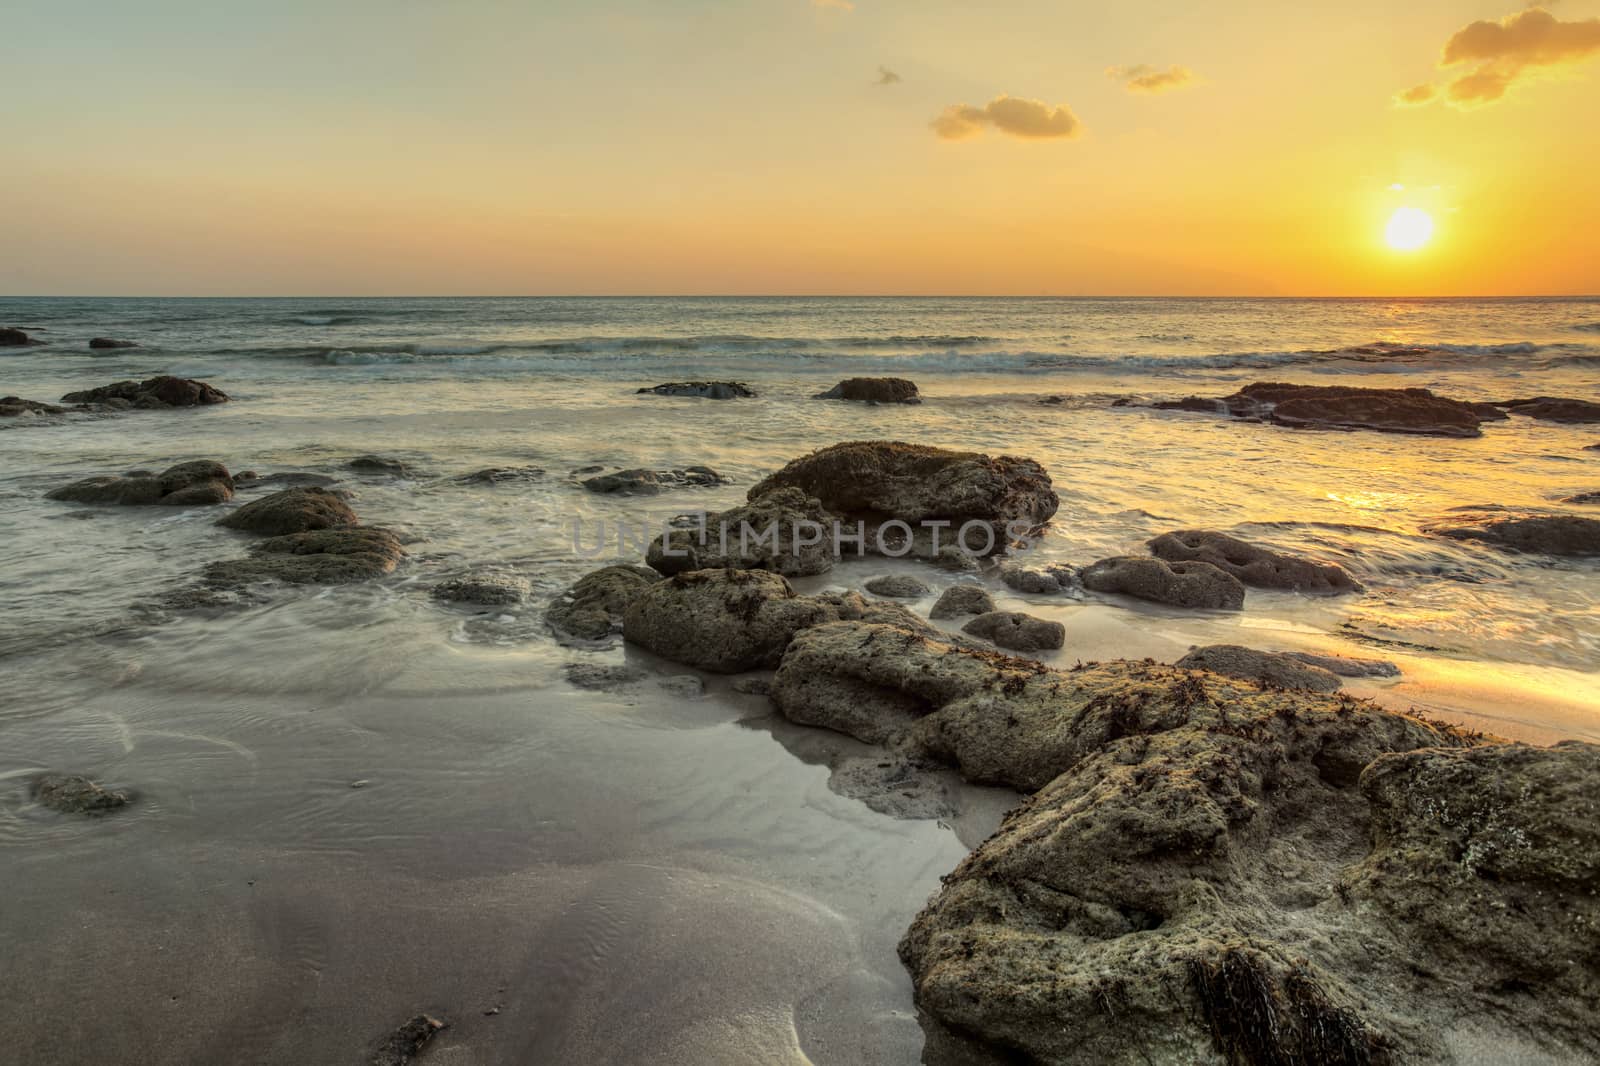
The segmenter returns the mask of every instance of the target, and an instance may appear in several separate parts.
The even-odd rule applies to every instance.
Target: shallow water
[[[1469,400],[1534,394],[1600,397],[1600,301],[722,300],[0,300],[0,322],[40,331],[48,347],[0,350],[0,392],[51,401],[70,389],[168,372],[212,381],[236,402],[192,411],[0,421],[0,669],[0,894],[7,902],[0,993],[64,1020],[57,1031],[12,1014],[0,1036],[27,1061],[79,1061],[137,1033],[165,1033],[161,1061],[352,1059],[365,1041],[423,1008],[450,1015],[458,1061],[916,1062],[922,1039],[892,947],[924,899],[1005,804],[991,793],[956,789],[944,819],[898,821],[828,789],[827,753],[718,681],[697,701],[645,684],[616,695],[582,692],[563,681],[564,663],[632,659],[660,677],[685,671],[632,653],[575,651],[555,644],[539,621],[547,599],[599,562],[574,552],[572,531],[736,503],[753,481],[792,457],[842,439],[890,438],[1035,457],[1052,472],[1063,506],[1037,557],[1085,564],[1173,528],[1213,527],[1340,561],[1367,591],[1330,601],[1253,590],[1242,615],[1193,614],[1118,602],[999,596],[1068,625],[1068,646],[1047,661],[1181,654],[1192,644],[1222,641],[1383,655],[1406,671],[1400,681],[1351,683],[1352,690],[1519,738],[1600,737],[1600,564],[1508,556],[1421,532],[1454,506],[1538,506],[1600,486],[1600,430],[1510,419],[1471,440],[1302,432],[1110,405],[1114,399],[1220,395],[1252,380],[1423,386]],[[247,610],[180,616],[142,609],[211,560],[238,556],[247,538],[212,526],[216,509],[90,508],[41,498],[63,481],[198,458],[261,472],[304,470],[340,475],[364,521],[404,532],[413,554],[393,577],[362,586],[279,591]],[[138,788],[137,806],[97,822],[63,821],[26,802],[26,780],[48,766]],[[567,474],[584,465],[678,467],[710,464],[734,483],[631,501],[587,494]],[[432,584],[485,563],[517,569],[536,586],[528,606],[477,614],[430,600]],[[855,373],[900,373],[922,386],[922,406],[873,408],[809,398]],[[708,376],[748,381],[760,399],[720,402],[634,395],[639,386]],[[950,581],[912,563],[850,562],[803,587],[850,586],[890,569]],[[544,479],[481,487],[451,478],[487,466],[541,466]],[[422,473],[398,480],[344,469],[364,452],[405,459]],[[131,338],[142,348],[91,354],[89,336]]]

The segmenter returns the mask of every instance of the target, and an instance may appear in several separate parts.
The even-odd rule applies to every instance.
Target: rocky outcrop
[[[1214,401],[1196,397],[1155,404],[1157,408],[1224,412],[1238,418],[1261,420],[1292,428],[1367,429],[1383,432],[1461,437],[1481,437],[1479,422],[1484,419],[1469,403],[1438,396],[1422,388],[1383,389],[1348,386],[1317,386],[1270,382],[1253,383],[1231,395]]]
[[[218,521],[218,525],[234,529],[271,535],[281,535],[351,527],[357,524],[358,518],[340,494],[325,488],[310,486],[285,489],[243,505]]]
[[[249,557],[213,563],[205,571],[206,581],[213,586],[232,587],[272,580],[290,584],[339,584],[367,580],[392,573],[406,553],[399,540],[390,530],[374,527],[326,528],[271,537],[252,545]]]
[[[37,401],[26,400],[15,396],[0,397],[0,417],[16,417],[26,415],[52,415],[65,413],[67,409],[59,406]]]
[[[698,382],[688,382],[666,383],[650,387],[642,387],[637,390],[637,394],[652,394],[666,396],[703,398],[721,400],[737,398],[753,398],[757,394],[743,383],[718,381],[714,382]]]
[[[1512,400],[1496,405],[1505,408],[1512,414],[1547,421],[1571,424],[1587,424],[1600,423],[1600,403],[1575,399],[1544,397]]]
[[[706,515],[704,528],[673,529],[657,537],[647,549],[647,563],[660,573],[670,575],[689,571],[724,568],[770,571],[787,576],[802,576],[827,572],[835,562],[833,534],[836,517],[824,509],[817,499],[796,488],[781,488],[753,498],[747,505]]]
[[[1157,557],[1172,562],[1199,560],[1212,565],[1234,576],[1247,586],[1321,594],[1335,594],[1359,590],[1360,586],[1340,567],[1271,551],[1221,532],[1201,530],[1183,530],[1160,535],[1148,542],[1147,548]]]
[[[150,409],[211,405],[228,402],[229,396],[205,382],[171,376],[160,376],[139,382],[123,381],[91,389],[69,393],[60,398],[62,403],[96,404],[112,407]]]
[[[657,470],[634,468],[588,478],[581,482],[584,488],[592,492],[604,494],[655,495],[671,487],[692,486],[713,486],[727,483],[729,479],[706,466],[692,466],[684,469]]]
[[[89,340],[88,345],[89,349],[124,349],[140,347],[136,342],[125,340],[102,337],[97,337]]]
[[[917,599],[931,594],[932,590],[927,584],[914,576],[902,574],[880,576],[870,579],[864,583],[865,590],[875,595],[894,598]]]
[[[1033,568],[1016,562],[1008,562],[1001,566],[999,573],[1002,582],[1009,587],[1026,594],[1052,594],[1081,591],[1082,586],[1078,571],[1072,567],[1060,564],[1049,564]]]
[[[1429,532],[1454,539],[1478,541],[1500,549],[1532,554],[1573,557],[1600,555],[1600,519],[1574,515],[1522,514],[1497,511],[1466,513],[1448,525],[1433,527]]]
[[[1288,654],[1257,650],[1238,645],[1222,644],[1195,648],[1174,664],[1177,668],[1202,670],[1221,675],[1255,682],[1267,688],[1331,693],[1341,688],[1341,681],[1333,672]]]
[[[919,404],[921,401],[916,384],[906,379],[887,377],[880,378],[860,377],[842,381],[827,391],[818,394],[813,398],[853,401],[874,404]]]
[[[531,589],[529,581],[517,574],[492,570],[487,570],[444,581],[432,587],[431,594],[433,598],[448,602],[490,606],[507,606],[519,604],[525,600]]]
[[[942,593],[930,611],[929,617],[938,620],[950,619],[970,615],[981,615],[997,610],[994,600],[987,590],[977,584],[962,584],[952,585]]]
[[[108,789],[84,776],[52,773],[41,776],[32,783],[32,794],[35,800],[44,806],[62,813],[90,815],[100,815],[127,806],[131,797],[125,792]]]
[[[545,622],[562,638],[588,642],[601,641],[620,631],[625,610],[645,590],[659,581],[661,577],[652,570],[632,565],[612,565],[589,573],[551,603],[545,612]]]
[[[1060,623],[1037,618],[1020,612],[992,611],[974,618],[962,627],[963,632],[989,641],[1000,647],[1015,651],[1028,652],[1059,649],[1064,645],[1065,627]]]
[[[213,461],[191,461],[174,466],[157,475],[107,476],[86,478],[46,493],[48,499],[97,504],[191,506],[211,505],[228,501],[233,497],[233,482],[225,466]]]
[[[1081,583],[1089,590],[1104,593],[1118,593],[1149,601],[1178,607],[1237,610],[1243,609],[1245,586],[1234,576],[1206,562],[1198,561],[1168,562],[1162,559],[1128,556],[1120,556],[1099,561],[1080,571]]]
[[[839,443],[793,461],[749,490],[751,501],[781,488],[792,487],[818,499],[825,510],[867,524],[869,546],[878,539],[876,531],[892,520],[913,526],[915,554],[922,554],[929,523],[943,522],[943,544],[953,546],[962,527],[972,524],[964,541],[969,551],[981,555],[1002,551],[1010,540],[1043,526],[1055,513],[1060,503],[1046,471],[1034,461],[1008,456],[999,457],[889,441]]]
[[[0,327],[0,347],[14,347],[39,345],[47,343],[31,337],[23,330],[12,327]]]

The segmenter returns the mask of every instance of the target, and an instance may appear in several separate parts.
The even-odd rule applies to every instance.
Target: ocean
[[[939,818],[894,819],[830,789],[829,766],[850,743],[774,720],[763,701],[706,678],[704,693],[579,691],[564,680],[568,663],[627,661],[662,677],[685,672],[630,649],[572,649],[551,638],[542,608],[599,560],[573,543],[599,528],[727,507],[783,462],[839,440],[891,439],[1027,457],[1047,467],[1063,504],[1029,561],[1089,564],[1174,529],[1215,529],[1342,564],[1365,591],[1329,600],[1252,589],[1244,612],[1222,616],[1115,600],[1021,595],[985,577],[1002,604],[1063,622],[1069,638],[1051,665],[1118,657],[1174,660],[1199,643],[1331,651],[1394,660],[1400,679],[1351,682],[1354,693],[1520,740],[1600,739],[1600,567],[1593,561],[1510,555],[1424,532],[1459,507],[1540,508],[1600,486],[1600,428],[1509,418],[1468,439],[1294,430],[1141,406],[1151,400],[1224,395],[1252,381],[1425,387],[1465,401],[1543,395],[1600,399],[1600,299],[1345,300],[929,298],[5,299],[0,319],[49,343],[0,351],[0,393],[51,402],[73,389],[167,373],[210,381],[233,402],[190,410],[0,420],[0,897],[19,921],[0,934],[13,994],[63,952],[98,958],[104,942],[141,944],[138,963],[104,960],[89,982],[130,983],[62,1038],[86,1054],[110,1034],[184,1009],[211,1022],[184,1030],[159,1061],[220,1061],[252,1039],[263,1061],[333,1061],[395,1011],[470,1004],[468,1027],[499,1027],[484,1061],[917,1062],[923,1042],[893,942],[945,872],[994,827],[1006,800],[953,781]],[[242,536],[214,527],[217,508],[101,508],[44,499],[60,483],[211,458],[236,471],[307,471],[340,477],[363,521],[400,531],[411,554],[392,577],[349,587],[280,589],[237,609],[183,613],[159,605],[209,562],[241,554]],[[113,822],[62,825],[29,806],[24,783],[45,768],[80,770],[138,788],[141,801]],[[642,499],[585,492],[575,470],[699,465],[730,480]],[[475,611],[436,602],[431,586],[487,565],[519,572],[534,586],[528,605]],[[867,406],[813,399],[842,377],[910,377],[925,397],[919,406]],[[795,583],[804,592],[906,571],[942,588],[958,578],[912,562],[865,559]],[[695,379],[741,380],[758,396],[728,402],[637,394],[640,387]],[[488,467],[538,467],[534,480],[466,485],[457,476]],[[421,952],[371,978],[371,961],[411,935]],[[407,463],[401,478],[348,469],[366,453]],[[138,342],[133,349],[89,350],[97,335]]]

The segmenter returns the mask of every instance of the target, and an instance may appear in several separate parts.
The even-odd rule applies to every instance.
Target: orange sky
[[[1545,294],[1599,292],[1600,3],[1572,0],[1544,12],[1498,3],[1348,3],[1314,12],[1279,3],[1175,4],[968,3],[784,0],[513,4],[508,2],[281,4],[251,12],[202,3],[25,3],[6,23],[15,48],[0,69],[9,162],[0,175],[7,253],[0,261],[0,294],[558,294],[581,293]],[[1383,243],[1384,221],[1406,204],[1429,211],[1437,229],[1423,249],[1399,253]]]

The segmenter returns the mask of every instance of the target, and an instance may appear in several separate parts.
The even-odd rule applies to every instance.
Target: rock
[[[66,408],[36,401],[25,400],[15,396],[0,397],[0,417],[15,417],[28,414],[47,414],[51,415],[65,413]]]
[[[0,347],[30,346],[44,344],[44,342],[31,337],[23,330],[12,327],[0,327]]]
[[[353,459],[346,464],[351,469],[368,473],[410,478],[419,476],[419,472],[407,463],[396,459],[374,455],[363,455]]]
[[[454,480],[460,483],[481,484],[488,484],[492,485],[511,482],[521,482],[537,480],[545,475],[545,469],[534,467],[498,467],[484,469],[456,477]]]
[[[695,397],[719,400],[756,397],[756,393],[742,382],[689,382],[669,383],[639,388],[636,393],[680,397]]]
[[[86,478],[46,493],[48,499],[97,504],[192,506],[210,505],[225,502],[233,497],[233,482],[226,468],[215,461],[191,461],[174,466],[158,475],[138,472],[128,476],[106,476]]]
[[[673,529],[654,539],[647,551],[647,564],[667,576],[690,571],[727,568],[743,570],[768,570],[788,576],[802,576],[827,572],[835,562],[833,538],[836,518],[800,489],[784,488],[767,493],[738,508],[705,515],[705,528]]]
[[[1059,564],[1051,564],[1040,567],[1028,567],[1012,561],[1001,565],[999,575],[1003,583],[1018,591],[1029,594],[1050,594],[1080,590],[1082,586],[1077,572],[1074,568]]]
[[[392,573],[406,553],[399,540],[391,531],[376,527],[330,528],[275,536],[253,545],[247,558],[213,563],[206,570],[206,581],[213,586],[232,587],[264,581],[275,581],[292,584],[338,584],[367,580]]]
[[[930,611],[930,618],[941,620],[969,615],[981,615],[994,611],[996,607],[993,599],[985,589],[975,584],[958,584],[945,589]]]
[[[1183,530],[1160,535],[1147,543],[1152,555],[1170,562],[1197,560],[1208,563],[1232,575],[1248,586],[1322,594],[1334,594],[1359,590],[1360,586],[1341,567],[1270,551],[1221,532],[1200,530]]]
[[[1119,593],[1150,601],[1179,607],[1238,610],[1243,608],[1245,588],[1237,578],[1208,563],[1199,561],[1175,562],[1143,557],[1121,556],[1099,561],[1081,571],[1081,580],[1088,590],[1105,593]]]
[[[1307,664],[1327,671],[1340,677],[1365,678],[1383,678],[1400,676],[1401,672],[1398,666],[1388,661],[1331,654],[1304,652],[1289,652],[1284,654]]]
[[[876,577],[865,582],[864,587],[867,591],[879,596],[914,599],[931,594],[932,590],[927,584],[912,576],[903,574]]]
[[[1455,539],[1479,541],[1500,549],[1532,554],[1573,557],[1600,555],[1600,519],[1571,515],[1541,515],[1494,512],[1463,515],[1463,524],[1430,528],[1427,532]]]
[[[33,798],[43,805],[59,812],[71,814],[98,815],[126,806],[131,800],[126,792],[110,790],[84,776],[53,773],[42,776],[33,782]]]
[[[1592,491],[1578,494],[1563,498],[1560,502],[1567,504],[1588,505],[1600,504],[1600,491]]]
[[[563,670],[569,683],[576,687],[588,690],[607,691],[626,687],[641,682],[646,676],[644,671],[633,667],[584,663],[568,663]]]
[[[1466,437],[1481,436],[1479,413],[1469,403],[1437,396],[1422,388],[1380,389],[1349,386],[1320,386],[1257,382],[1215,402],[1196,397],[1154,404],[1158,408],[1225,412],[1235,417],[1266,420],[1278,425],[1297,428],[1369,429],[1384,432]]]
[[[1209,414],[1230,414],[1227,406],[1222,400],[1191,396],[1179,400],[1171,401],[1158,401],[1151,404],[1152,408],[1160,410],[1178,410]]]
[[[890,521],[907,523],[920,538],[933,522],[947,523],[942,538],[947,547],[956,544],[959,531],[970,525],[965,543],[972,553],[986,556],[1005,549],[1008,543],[1044,526],[1060,505],[1047,472],[1034,461],[1008,456],[999,457],[889,441],[839,443],[795,460],[749,489],[748,499],[755,500],[782,487],[794,487],[817,499],[828,512],[867,523],[869,546],[879,538],[877,528]]]
[[[339,495],[325,488],[315,487],[295,487],[279,491],[243,505],[218,521],[218,526],[271,535],[280,535],[330,529],[340,529],[357,525],[358,519],[354,512]]]
[[[734,691],[742,694],[760,696],[769,696],[771,689],[771,679],[767,677],[742,677],[731,681],[730,686]]]
[[[624,610],[645,590],[660,580],[659,575],[643,567],[628,565],[613,565],[588,573],[548,606],[544,619],[559,636],[584,641],[600,641],[621,630]]]
[[[701,699],[704,694],[704,684],[698,676],[685,674],[672,676],[660,679],[657,683],[659,687],[675,696],[686,699]]]
[[[954,545],[943,545],[929,556],[922,552],[917,553],[937,568],[948,572],[965,573],[976,573],[980,568],[976,557]],[[920,547],[919,543],[914,547]]]
[[[483,571],[444,581],[432,587],[431,594],[434,598],[450,602],[494,606],[506,606],[519,604],[525,600],[530,591],[530,582],[517,574],[494,571]]]
[[[1538,397],[1529,399],[1513,400],[1495,406],[1507,408],[1512,414],[1548,421],[1571,424],[1585,424],[1600,423],[1600,403],[1575,399]]]
[[[87,345],[91,349],[124,349],[140,347],[137,343],[132,341],[101,337],[91,338]]]
[[[419,1014],[400,1026],[397,1030],[385,1038],[369,1060],[370,1066],[407,1066],[412,1063],[431,1039],[441,1030],[446,1027],[444,1023],[427,1015]]]
[[[666,487],[683,486],[706,486],[724,484],[729,480],[707,466],[693,466],[688,468],[665,470],[631,469],[589,478],[582,481],[583,486],[591,492],[606,494],[656,495]]]
[[[993,611],[977,616],[963,626],[962,632],[988,640],[1002,648],[1027,652],[1058,649],[1064,645],[1065,627],[1060,623],[1041,619],[1019,612]]]
[[[62,403],[104,404],[140,408],[184,407],[224,403],[230,399],[227,395],[207,383],[170,376],[160,376],[140,382],[124,381],[92,389],[69,393],[61,398]]]
[[[815,398],[844,400],[880,404],[898,403],[903,404],[917,404],[921,402],[916,384],[906,379],[896,378],[863,378],[845,379],[826,392],[816,394]]]
[[[1594,451],[1600,451],[1600,443],[1596,443],[1594,444],[1586,445],[1583,450]]]
[[[1202,670],[1217,674],[1256,682],[1270,688],[1327,692],[1337,691],[1341,686],[1340,678],[1330,671],[1283,653],[1256,650],[1233,644],[1220,644],[1195,648],[1174,664],[1179,668]]]

